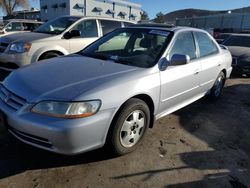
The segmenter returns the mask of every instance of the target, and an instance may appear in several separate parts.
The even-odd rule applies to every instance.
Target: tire
[[[217,78],[214,84],[214,85],[210,91],[209,98],[213,101],[217,100],[219,99],[221,95],[225,84],[226,78],[225,74],[222,72],[221,71]]]
[[[48,52],[44,54],[39,58],[39,61],[43,60],[57,57],[61,56],[61,54],[54,52]]]
[[[114,120],[111,125],[108,137],[109,142],[107,146],[111,149],[114,154],[119,156],[124,155],[131,152],[135,150],[142,141],[144,136],[148,129],[150,122],[150,112],[149,108],[145,102],[139,99],[133,98],[125,103],[122,108],[118,113],[119,113]]]

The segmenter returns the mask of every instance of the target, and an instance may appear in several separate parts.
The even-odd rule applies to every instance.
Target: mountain
[[[175,23],[176,18],[186,18],[195,17],[206,16],[218,14],[223,14],[228,12],[228,10],[216,11],[207,10],[197,9],[182,9],[184,10],[179,10],[168,13],[164,15],[164,18],[165,22],[170,23]],[[233,13],[250,13],[250,7],[243,7],[245,8],[241,8],[230,10]]]

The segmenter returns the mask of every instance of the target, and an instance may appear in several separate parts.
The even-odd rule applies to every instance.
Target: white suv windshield
[[[49,21],[38,28],[35,32],[41,33],[52,34],[60,34],[64,31],[74,23],[81,18],[79,17],[59,17],[59,18]]]
[[[172,35],[171,31],[158,30],[150,29],[128,28],[119,29],[107,35],[101,39],[91,45],[81,52],[82,55],[99,59],[110,60],[114,62],[138,67],[147,68],[151,67],[155,65],[166,48],[169,42]]]

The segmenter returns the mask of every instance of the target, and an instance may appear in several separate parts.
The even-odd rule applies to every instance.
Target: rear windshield
[[[227,46],[237,46],[246,47],[250,47],[250,36],[232,36],[226,40],[223,44]]]

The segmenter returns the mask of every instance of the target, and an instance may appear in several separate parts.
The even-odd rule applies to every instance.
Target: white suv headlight
[[[49,101],[43,101],[35,105],[31,110],[31,112],[50,116],[62,118],[66,118],[70,119],[88,117],[93,115],[97,113],[100,108],[101,104],[101,100],[91,100],[93,101],[75,102],[69,102]]]
[[[16,43],[12,43],[10,46],[9,50],[10,52],[21,53],[27,52],[29,51],[31,47],[31,43],[17,42]]]

